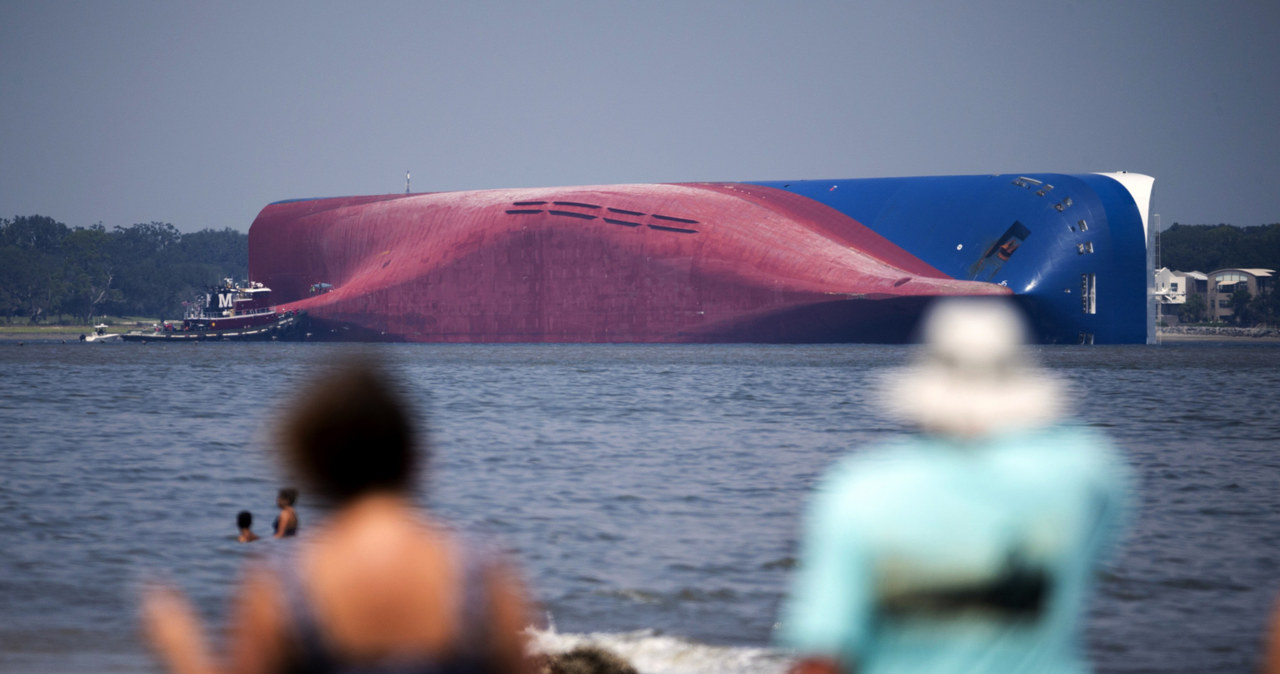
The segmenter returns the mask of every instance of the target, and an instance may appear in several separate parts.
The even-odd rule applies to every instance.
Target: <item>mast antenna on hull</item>
[[[406,186],[405,193],[406,195],[410,194],[410,172],[406,169]]]

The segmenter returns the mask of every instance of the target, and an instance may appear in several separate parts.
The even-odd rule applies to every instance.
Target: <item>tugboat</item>
[[[134,330],[120,336],[127,341],[239,341],[300,339],[303,335],[304,313],[295,311],[278,312],[270,300],[271,290],[261,283],[253,282],[238,284],[225,278],[221,285],[215,286],[192,302],[188,303],[181,324],[168,323],[156,324],[150,331]]]

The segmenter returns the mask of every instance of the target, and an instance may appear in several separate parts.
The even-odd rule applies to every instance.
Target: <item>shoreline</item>
[[[0,343],[9,342],[79,342],[80,335],[88,335],[94,331],[93,326],[82,325],[25,326],[5,325],[0,327]],[[106,331],[110,334],[123,334],[132,330],[138,330],[159,321],[129,321],[109,326]]]
[[[0,331],[0,343],[20,342],[27,343],[74,342],[79,343],[80,334],[87,335],[92,332],[92,328],[65,330],[23,331]]]
[[[1155,345],[1179,343],[1253,343],[1280,344],[1280,334],[1249,335],[1245,334],[1197,333],[1180,333],[1157,332]],[[80,336],[89,334],[92,328],[59,328],[47,330],[0,331],[0,344],[19,343],[80,343]],[[109,330],[122,334],[128,330]]]
[[[1157,333],[1157,345],[1165,343],[1280,343],[1280,336],[1213,335],[1206,335],[1171,333]]]
[[[1170,342],[1255,342],[1267,343],[1280,342],[1280,331],[1270,328],[1207,327],[1189,326],[1188,327],[1156,328],[1157,343]]]

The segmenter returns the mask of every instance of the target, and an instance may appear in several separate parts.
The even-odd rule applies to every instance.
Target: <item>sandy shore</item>
[[[0,331],[0,343],[57,342],[65,341],[69,343],[78,342],[81,334],[88,334],[93,330],[90,328],[70,330],[41,330],[19,331]]]
[[[1176,326],[1165,328],[1157,328],[1157,337],[1159,342],[1252,342],[1256,343],[1280,341],[1280,331],[1274,328],[1262,327],[1246,328],[1222,326]]]
[[[45,327],[8,326],[0,328],[0,343],[45,343],[56,342],[79,343],[81,335],[87,335],[93,332],[93,328],[88,326],[51,326]],[[125,325],[116,325],[106,329],[109,334],[123,334],[133,330],[145,329],[141,326]]]
[[[93,326],[56,325],[48,326],[4,325],[0,327],[0,343],[21,342],[58,342],[65,341],[78,343],[81,335],[87,335],[93,332]],[[130,322],[118,323],[107,328],[107,333],[118,334],[141,329],[152,324],[152,322]]]
[[[1179,343],[1212,342],[1253,343],[1280,343],[1280,336],[1274,335],[1253,336],[1241,335],[1212,334],[1157,333],[1157,343]]]

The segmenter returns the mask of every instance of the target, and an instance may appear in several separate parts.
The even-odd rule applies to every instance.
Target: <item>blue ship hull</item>
[[[1039,343],[1140,344],[1154,342],[1154,324],[1148,301],[1151,269],[1147,213],[1152,178],[1138,174],[1011,174],[1003,175],[759,182],[754,184],[794,192],[839,211],[955,279],[995,283],[1009,287],[1024,308]]]

